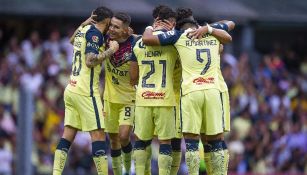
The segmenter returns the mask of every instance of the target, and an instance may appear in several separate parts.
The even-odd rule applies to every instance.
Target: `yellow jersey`
[[[180,98],[181,81],[182,75],[182,70],[181,63],[179,57],[178,58],[176,61],[175,65],[173,78],[175,98],[176,98],[176,103],[179,104]]]
[[[133,60],[138,62],[139,70],[139,80],[137,88],[136,97],[136,106],[176,106],[176,101],[174,92],[173,73],[174,69],[178,55],[175,47],[171,46],[145,46],[140,38],[136,43],[133,49]],[[154,33],[156,34],[160,32],[160,31]]]
[[[228,91],[227,86],[223,78],[220,67],[220,56],[219,49],[220,43],[218,39],[213,36],[208,34],[204,35],[202,39],[198,39],[192,40],[186,35],[191,29],[183,31],[173,30],[158,35],[161,45],[174,45],[176,48],[179,54],[182,66],[182,81],[181,85],[182,95],[195,91],[214,88],[220,90],[221,92]]]
[[[135,36],[130,36],[125,42],[119,43],[119,47],[118,51],[113,54],[110,58],[106,59],[105,63],[105,79],[104,100],[114,103],[125,104],[134,104],[135,100],[135,92],[136,92],[134,87],[130,85],[130,76],[129,71],[133,45],[135,42]]]
[[[79,30],[75,36],[73,46],[74,50],[73,55],[72,70],[69,83],[66,88],[70,91],[81,95],[88,96],[100,96],[99,89],[99,76],[101,72],[101,65],[98,65],[93,68],[88,68],[86,65],[86,54],[91,52],[97,54],[105,50],[104,41],[104,37],[102,33],[93,25],[87,25]]]

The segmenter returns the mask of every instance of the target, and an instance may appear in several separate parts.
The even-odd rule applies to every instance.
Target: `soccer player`
[[[177,27],[182,30],[175,30],[156,35],[153,34],[152,27],[147,27],[143,35],[142,39],[147,48],[148,45],[174,45],[179,53],[182,65],[181,103],[182,129],[186,144],[186,162],[188,169],[190,175],[194,175],[199,173],[199,156],[198,145],[201,134],[205,147],[205,158],[208,174],[227,174],[227,168],[228,156],[226,150],[226,145],[223,139],[223,133],[230,130],[230,123],[229,100],[227,86],[222,77],[220,66],[220,58],[219,51],[220,43],[227,43],[232,40],[231,36],[225,31],[220,29],[214,29],[209,24],[200,28],[207,33],[198,40],[193,40],[189,32],[193,31],[199,27],[193,17],[191,9],[178,9],[178,14]],[[220,24],[215,27],[221,27],[228,31],[227,24]]]
[[[181,154],[182,156],[181,149],[181,140],[182,136],[181,127],[181,123],[179,110],[180,98],[180,92],[181,72],[181,64],[179,59],[177,59],[175,65],[173,78],[175,98],[176,98],[176,110],[175,114],[176,120],[176,133],[175,137],[171,140],[172,152],[172,160],[173,158],[170,175],[177,175],[181,162]],[[170,7],[164,5],[160,5],[155,8],[154,9],[152,15],[155,20],[160,20],[164,18],[163,9],[161,14],[160,10],[164,8],[168,8]],[[168,31],[173,29],[174,25],[173,27],[171,24],[167,26],[164,26]],[[148,152],[148,150],[152,150],[147,147],[146,148],[146,152]],[[151,160],[151,156],[149,156],[149,160]],[[146,165],[146,171],[147,169],[148,165],[147,167]]]
[[[104,100],[104,111],[105,115],[106,131],[109,135],[111,146],[111,152],[113,173],[116,175],[122,175],[122,168],[123,166],[126,174],[130,174],[132,145],[130,141],[130,136],[134,120],[135,100],[135,88],[130,83],[130,77],[129,73],[132,51],[132,46],[135,41],[136,37],[130,34],[129,27],[131,20],[130,15],[120,12],[115,14],[111,20],[111,22],[108,33],[108,40],[116,40],[119,44],[119,50],[112,55],[105,61],[105,77]]]
[[[88,25],[79,27],[74,39],[74,56],[72,66],[72,71],[69,83],[66,88],[64,94],[65,108],[64,133],[57,146],[55,153],[53,172],[53,175],[61,175],[64,168],[69,148],[74,139],[78,130],[89,132],[92,140],[92,151],[93,159],[96,165],[98,175],[107,175],[108,171],[106,151],[106,146],[104,128],[104,122],[102,114],[102,104],[99,92],[99,75],[101,71],[101,65],[102,61],[115,52],[118,48],[118,43],[114,41],[109,42],[109,49],[105,50],[105,45],[104,36],[108,28],[111,18],[113,14],[111,10],[105,7],[98,7],[94,12],[96,24],[94,25]]]
[[[138,175],[144,175],[147,158],[146,150],[147,143],[151,143],[150,142],[156,133],[160,144],[158,160],[159,174],[163,175],[170,174],[172,162],[172,152],[171,139],[175,137],[175,111],[176,101],[173,86],[173,73],[178,55],[176,49],[172,46],[167,46],[163,47],[157,46],[145,46],[142,42],[142,40],[138,40],[133,48],[133,59],[138,62],[131,63],[131,79],[138,79],[138,83],[136,95],[135,125],[135,129],[134,131],[137,138],[134,147],[134,154],[136,173]],[[165,7],[159,10],[159,19],[172,21],[172,26],[175,26],[176,14],[171,8]],[[156,26],[156,35],[160,32],[162,26]]]

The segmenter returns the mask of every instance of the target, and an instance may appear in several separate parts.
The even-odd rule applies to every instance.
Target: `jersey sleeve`
[[[180,37],[182,33],[183,32],[181,32],[177,30],[173,30],[171,31],[164,32],[162,33],[157,35],[159,39],[161,45],[163,46],[168,45],[172,45],[176,43]]]
[[[92,52],[93,53],[97,54],[99,53],[99,49],[100,47],[103,43],[104,39],[101,33],[96,28],[96,30],[92,28],[88,30],[86,34],[86,43],[85,54],[88,53]]]
[[[210,26],[217,29],[221,29],[224,30],[228,32],[228,26],[224,23],[215,23]]]
[[[140,40],[142,36],[140,35],[136,35],[134,36],[133,37],[132,48],[131,57],[130,61],[137,62],[137,58],[134,52],[134,48],[139,40]]]

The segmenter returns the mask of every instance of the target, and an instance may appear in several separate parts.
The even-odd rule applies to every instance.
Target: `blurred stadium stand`
[[[116,11],[123,11],[129,13],[132,17],[132,26],[136,33],[142,33],[145,27],[152,22],[151,11],[157,4],[167,4],[174,8],[183,6],[192,8],[197,19],[201,22],[207,21],[212,22],[224,19],[236,21],[237,27],[231,34],[233,38],[233,43],[225,47],[221,62],[225,79],[229,87],[231,104],[232,126],[232,132],[228,135],[227,140],[231,155],[229,170],[230,174],[307,174],[307,41],[307,0],[301,0],[177,0],[126,0],[122,1],[114,0],[0,0],[0,174],[10,175],[17,173],[19,159],[27,160],[25,156],[16,155],[21,151],[32,154],[31,159],[32,166],[30,171],[36,175],[46,175],[51,174],[53,159],[53,152],[63,129],[64,106],[63,101],[63,91],[69,78],[72,50],[68,38],[79,24],[88,17],[93,9],[100,5],[104,5]],[[90,155],[90,141],[87,134],[79,134],[72,146],[64,175],[90,175],[95,173]],[[25,88],[33,94],[34,102],[33,116],[21,116],[22,110],[28,111],[19,107],[21,91],[21,87]],[[33,118],[33,135],[32,150],[16,149],[25,146],[19,143],[28,131],[20,131],[21,126],[26,128],[32,126],[23,121]],[[184,162],[180,170],[180,174],[187,173]],[[32,138],[23,138],[24,143]],[[152,159],[155,167],[156,160]],[[21,175],[31,175],[25,173]],[[154,152],[153,157],[157,156]]]

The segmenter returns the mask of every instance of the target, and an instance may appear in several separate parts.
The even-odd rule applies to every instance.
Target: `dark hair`
[[[165,5],[159,5],[157,6],[153,9],[152,16],[155,20],[159,15],[159,13],[161,9],[162,8],[169,7]]]
[[[124,25],[129,26],[131,22],[131,18],[127,13],[121,12],[119,12],[115,14],[114,17],[122,21]]]
[[[113,14],[113,13],[109,8],[103,6],[96,8],[93,12],[94,15],[98,15],[92,18],[97,22],[100,22],[104,20],[104,19],[111,18],[112,18]]]
[[[162,20],[166,20],[170,18],[175,18],[176,20],[177,16],[176,12],[175,12],[169,7],[164,7],[162,8],[161,8],[158,14],[158,19]]]
[[[176,27],[174,28],[179,29],[185,24],[188,23],[193,25],[198,26],[198,24],[196,20],[194,19],[192,10],[189,8],[179,8],[176,10],[177,16],[176,23]]]
[[[180,7],[182,8],[178,8],[176,9],[177,17],[177,21],[181,20],[185,18],[190,18],[188,17],[193,16],[193,13],[191,9],[189,8],[184,8]]]

